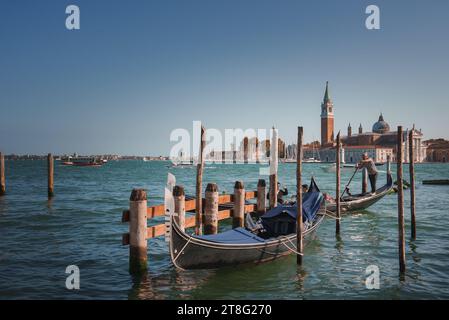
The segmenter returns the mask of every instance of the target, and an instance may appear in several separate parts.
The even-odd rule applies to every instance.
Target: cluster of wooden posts
[[[202,195],[202,177],[204,162],[203,153],[205,145],[205,129],[201,127],[201,143],[199,161],[197,167],[195,200],[186,200],[183,186],[175,186],[173,190],[176,218],[181,228],[194,228],[196,234],[214,234],[218,232],[218,221],[232,218],[232,228],[244,227],[244,215],[250,213],[261,215],[266,212],[266,181],[260,178],[256,191],[245,191],[243,181],[236,181],[233,194],[220,194],[216,183],[209,183],[206,188],[204,199]],[[122,222],[129,222],[129,232],[122,236],[122,245],[129,245],[129,267],[131,273],[146,271],[148,263],[147,240],[155,237],[164,235],[166,231],[166,224],[159,224],[148,227],[147,221],[156,217],[165,215],[165,208],[164,204],[148,207],[146,192],[142,189],[134,189],[131,194],[129,210],[122,211]],[[402,127],[398,126],[397,157],[398,209],[399,256],[400,273],[405,272],[405,256],[404,211],[402,170],[403,162],[403,134]],[[298,126],[297,144],[296,191],[297,203],[297,263],[302,265],[303,255],[303,249],[302,192],[302,166],[303,144],[303,128]],[[335,214],[336,228],[336,234],[339,235],[341,230],[340,223],[341,219],[340,204],[341,199],[340,188],[341,141],[339,132],[336,138],[336,210]],[[412,239],[416,239],[415,208],[415,193],[413,141],[410,137],[410,178]],[[277,172],[270,174],[269,197],[269,208],[277,207]],[[367,181],[368,176],[366,168],[363,172],[362,189],[363,194],[367,191]],[[256,204],[245,204],[245,200],[257,199]],[[389,160],[387,171],[390,172]],[[189,211],[193,215],[186,216]]]
[[[200,160],[197,166],[195,200],[186,200],[183,186],[175,186],[173,192],[175,206],[176,218],[182,229],[194,227],[196,234],[215,234],[218,230],[218,221],[231,218],[233,228],[244,226],[244,213],[255,213],[260,215],[266,212],[266,181],[260,178],[256,191],[245,191],[243,181],[236,181],[233,194],[220,194],[216,183],[209,183],[206,188],[205,197],[202,197],[202,180],[204,165],[205,130],[202,126],[201,133]],[[141,189],[134,189],[131,194],[129,210],[125,210],[122,215],[122,222],[129,222],[129,232],[123,235],[122,243],[130,246],[130,272],[147,270],[147,240],[165,234],[165,224],[160,224],[148,227],[146,220],[165,215],[165,204],[148,207],[146,192]],[[401,274],[406,271],[405,258],[405,233],[403,183],[403,133],[402,126],[398,126],[397,137],[398,230],[399,256],[399,265]],[[298,127],[296,182],[297,182],[297,253],[297,263],[301,265],[303,253],[302,216],[302,166],[303,144],[303,127]],[[412,132],[410,130],[409,143],[410,200],[411,220],[411,239],[416,239],[415,197],[414,154]],[[340,133],[337,134],[336,143],[336,234],[340,234],[340,180],[341,144]],[[48,178],[48,186],[47,191],[49,200],[54,196],[54,160],[52,154],[48,154],[47,158]],[[269,208],[277,207],[277,171],[269,176]],[[0,152],[0,196],[6,195],[6,187],[4,155]],[[367,174],[365,169],[363,173],[362,192],[366,192],[367,186]],[[245,204],[245,200],[257,199],[256,204]],[[191,216],[185,216],[190,212],[195,214]]]
[[[48,199],[51,199],[54,195],[54,160],[52,154],[49,153],[47,156],[47,172],[48,180],[47,189]],[[0,196],[2,196],[6,195],[6,188],[5,167],[5,161],[3,153],[0,152]]]

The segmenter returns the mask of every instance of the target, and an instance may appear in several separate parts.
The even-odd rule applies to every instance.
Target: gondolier
[[[374,162],[372,158],[369,157],[367,153],[362,154],[362,159],[356,166],[357,169],[365,168],[367,169],[370,182],[371,186],[371,193],[375,193],[376,191],[376,184],[378,172],[376,168],[375,162]]]

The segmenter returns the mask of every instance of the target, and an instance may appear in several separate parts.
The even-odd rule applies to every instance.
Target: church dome
[[[384,115],[380,114],[379,119],[376,123],[374,123],[372,130],[375,134],[376,133],[382,134],[390,131],[390,127],[388,123],[384,121],[383,116]]]

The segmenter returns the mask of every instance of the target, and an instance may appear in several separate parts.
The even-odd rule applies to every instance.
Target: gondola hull
[[[171,228],[170,252],[173,264],[178,268],[183,269],[212,269],[225,266],[234,266],[240,264],[256,264],[273,260],[292,253],[296,251],[296,234],[293,234],[258,244],[225,244],[208,241],[190,236],[181,230],[174,219],[172,219]],[[305,231],[304,236],[304,245],[307,245],[313,237],[316,230],[323,220],[324,215],[319,214],[312,227]]]
[[[375,194],[369,195],[360,195],[348,197],[343,197],[340,203],[340,207],[341,213],[347,213],[364,210],[371,206],[380,200],[391,191],[393,187],[393,183],[392,178],[390,173],[387,177],[387,183],[382,187],[376,190]],[[331,203],[326,205],[326,209],[329,211],[334,212],[336,211],[336,203]]]

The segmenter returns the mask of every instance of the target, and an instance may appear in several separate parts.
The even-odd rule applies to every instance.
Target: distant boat
[[[145,156],[142,160],[145,162],[151,161],[146,157]]]
[[[97,159],[94,157],[68,157],[61,162],[61,165],[68,166],[89,167],[99,167],[103,165],[103,164],[107,162],[107,160],[101,159]]]

